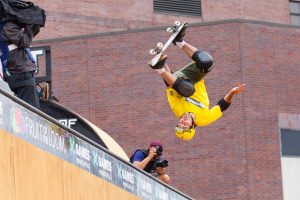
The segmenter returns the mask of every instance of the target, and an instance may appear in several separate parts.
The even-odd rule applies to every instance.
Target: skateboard
[[[151,55],[155,55],[149,62],[148,64],[152,66],[154,66],[157,64],[165,50],[167,49],[176,37],[180,32],[182,29],[187,23],[180,24],[180,22],[179,21],[175,21],[173,26],[167,28],[167,32],[172,34],[169,38],[165,43],[166,44],[160,43],[162,42],[157,43],[157,44],[156,48],[152,49],[151,48],[149,52]]]

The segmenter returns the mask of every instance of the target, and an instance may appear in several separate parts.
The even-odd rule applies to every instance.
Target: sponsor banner
[[[115,162],[114,171],[115,177],[115,181],[117,185],[130,192],[136,194],[137,189],[136,186],[136,179],[137,171],[135,170],[131,167],[127,165],[124,165],[124,163],[119,161],[120,162]]]
[[[115,176],[113,172],[113,169],[115,165],[115,160],[111,158],[111,156],[102,151],[97,150],[99,149],[94,149],[92,153],[92,164],[93,174],[94,174],[109,182],[113,183],[117,182],[113,180],[115,180]]]
[[[152,179],[146,176],[137,176],[137,180],[136,178],[137,184],[137,192],[138,196],[142,197],[143,200],[150,200],[154,199],[153,196],[155,187],[154,189],[154,187],[155,181]]]
[[[12,101],[5,97],[6,96],[1,95],[0,102],[2,108],[2,112],[6,114],[2,118],[2,128],[8,132],[13,134],[27,141],[32,144],[41,148],[60,157],[65,157],[68,148],[66,144],[69,133],[56,125],[42,118],[36,114],[31,112]]]
[[[103,151],[86,142],[56,125],[23,107],[3,95],[0,95],[0,128],[46,151],[91,173],[132,193],[146,200],[154,199],[163,200],[178,200],[191,199],[167,187],[135,169],[128,163],[126,163]]]

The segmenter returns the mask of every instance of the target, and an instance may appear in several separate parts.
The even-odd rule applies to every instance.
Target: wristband
[[[222,112],[226,110],[231,104],[231,103],[226,102],[223,97],[222,100],[221,98],[217,104],[218,105],[219,105]]]

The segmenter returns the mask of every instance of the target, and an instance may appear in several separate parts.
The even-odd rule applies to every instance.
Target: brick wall
[[[54,94],[60,98],[60,103],[79,113],[108,133],[131,155],[136,148],[146,148],[152,140],[161,140],[165,146],[165,156],[169,161],[170,166],[168,172],[172,179],[172,186],[197,199],[220,199],[279,200],[283,199],[280,160],[280,152],[278,118],[278,113],[300,114],[299,100],[300,96],[300,55],[298,54],[300,45],[300,29],[281,25],[238,20],[225,23],[212,23],[208,25],[194,24],[187,30],[186,41],[212,54],[215,60],[214,68],[205,81],[212,106],[235,84],[243,82],[248,85],[245,93],[236,97],[231,106],[224,114],[222,118],[210,126],[197,128],[197,133],[193,141],[183,142],[175,137],[174,126],[178,121],[169,108],[165,93],[165,86],[158,74],[147,66],[147,62],[151,57],[147,52],[159,41],[165,41],[167,35],[161,27],[150,31],[138,30],[73,39],[59,40],[48,43],[40,41],[34,45],[51,45]],[[190,60],[177,48],[172,45],[168,51],[170,67],[175,71]]]
[[[153,12],[153,0],[116,0],[112,1],[104,0],[100,1],[92,0],[75,0],[67,1],[53,0],[49,1],[43,0],[34,0],[32,1],[47,11],[47,20],[46,27],[42,29],[36,39],[44,39],[65,37],[79,35],[113,31],[126,30],[156,26],[168,25],[176,20],[192,22],[206,22],[218,20],[235,19],[248,19],[272,22],[290,24],[289,7],[288,1],[276,0],[261,1],[245,0],[228,0],[224,1],[214,0],[202,0],[202,17],[197,17],[157,13]]]

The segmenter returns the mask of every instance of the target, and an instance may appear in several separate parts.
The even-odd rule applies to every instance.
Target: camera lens
[[[156,147],[156,151],[157,155],[162,155],[163,148],[160,146],[156,146],[155,149]]]

